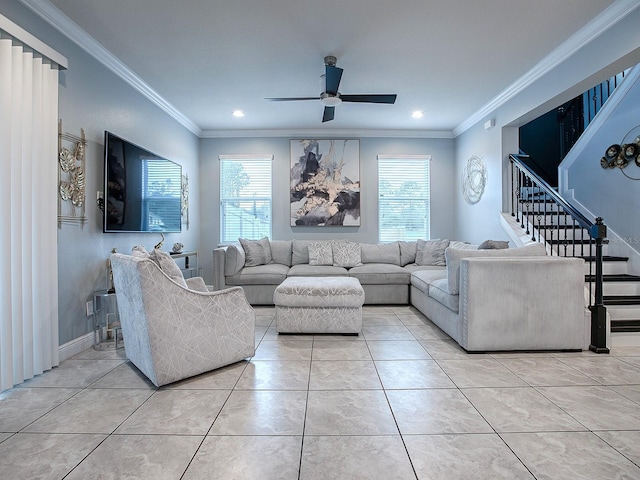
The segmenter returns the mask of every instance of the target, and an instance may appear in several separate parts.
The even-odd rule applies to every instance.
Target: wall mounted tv
[[[104,149],[105,166],[104,207],[103,232],[181,232],[181,182],[182,170],[180,165],[152,153],[105,130]]]

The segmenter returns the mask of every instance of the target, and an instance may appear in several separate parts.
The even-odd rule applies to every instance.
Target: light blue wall
[[[127,84],[15,0],[3,0],[0,11],[5,16],[65,56],[69,62],[68,70],[61,72],[59,86],[59,117],[63,123],[63,131],[79,136],[83,127],[88,141],[86,153],[86,188],[87,196],[86,215],[89,221],[83,226],[64,224],[58,230],[59,300],[59,341],[61,345],[90,332],[91,324],[85,313],[85,302],[92,299],[92,291],[106,286],[106,262],[112,248],[128,253],[134,244],[143,244],[151,249],[161,238],[156,234],[102,234],[102,215],[96,207],[96,192],[103,189],[103,131],[108,130],[147,149],[182,164],[184,173],[189,174],[191,195],[198,197],[198,138],[167,115]],[[179,239],[189,249],[198,247],[199,227],[196,219],[187,232],[167,235],[167,247]],[[192,202],[191,219],[199,217],[198,201]],[[49,243],[57,239],[40,239]],[[56,158],[42,160],[56,162]]]
[[[273,221],[272,239],[323,239],[346,238],[355,242],[376,243],[378,238],[377,221],[377,154],[420,154],[431,155],[431,238],[454,238],[454,170],[453,166],[454,140],[447,139],[360,138],[361,223],[360,227],[291,227],[289,198],[290,140],[297,137],[293,136],[284,138],[234,138],[201,140],[200,180],[202,185],[200,193],[200,202],[202,206],[200,248],[205,254],[202,262],[205,281],[212,282],[212,250],[218,245],[220,236],[219,221],[219,155],[230,154],[273,154]]]
[[[637,220],[640,209],[640,169],[633,161],[622,171],[617,168],[603,170],[600,166],[600,159],[609,145],[633,142],[640,132],[640,67],[636,67],[632,75],[626,78],[612,99],[617,103],[612,105],[605,104],[594,124],[602,124],[584,143],[576,146],[576,158],[568,169],[567,193],[572,195],[584,212],[591,212],[603,218],[608,230],[610,241],[609,250],[611,254],[619,254],[624,256],[639,255],[640,249],[640,225]],[[619,239],[614,237],[614,233],[626,242],[635,252],[618,251]],[[623,172],[638,180],[627,179]],[[621,99],[616,98],[616,94],[623,94]],[[630,81],[630,86],[625,83]]]
[[[557,64],[547,72],[493,112],[489,113],[480,122],[457,137],[455,159],[456,169],[455,176],[460,176],[469,157],[474,154],[484,157],[489,173],[489,193],[477,204],[471,207],[457,196],[455,219],[457,236],[477,242],[491,236],[505,236],[499,225],[499,211],[509,211],[503,198],[509,198],[509,183],[504,177],[508,162],[508,154],[518,152],[517,128],[567,101],[624,69],[640,63],[640,31],[637,27],[640,22],[640,9],[636,9],[616,25],[576,51],[567,59]],[[484,130],[483,123],[493,117],[496,125],[491,131]]]

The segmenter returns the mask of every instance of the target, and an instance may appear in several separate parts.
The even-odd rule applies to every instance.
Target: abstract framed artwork
[[[359,163],[359,140],[350,139],[344,140],[304,140],[291,140],[290,200],[291,226],[360,226],[360,186]]]

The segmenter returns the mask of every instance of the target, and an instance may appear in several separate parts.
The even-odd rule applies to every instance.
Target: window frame
[[[222,154],[218,155],[219,165],[219,214],[220,244],[230,244],[238,241],[238,238],[251,238],[254,236],[261,238],[266,236],[270,239],[272,238],[273,220],[273,164],[274,154]],[[269,183],[269,195],[257,197],[246,197],[241,196],[224,198],[225,184],[224,171],[223,166],[225,161],[240,163],[244,165],[253,162],[265,162],[269,165],[267,178]],[[225,208],[228,203],[232,201],[240,201],[249,199],[250,198],[254,201],[268,202],[268,232],[262,232],[256,235],[242,234],[233,238],[228,237],[227,232],[228,225],[225,221]]]
[[[377,185],[378,189],[377,196],[377,232],[378,242],[382,243],[393,241],[412,241],[421,238],[426,240],[430,238],[431,222],[430,206],[431,202],[431,155],[401,154],[387,155],[379,154],[377,157]],[[425,202],[425,230],[418,235],[404,236],[401,238],[395,236],[392,240],[383,227],[382,221],[383,209],[386,203],[381,190],[381,181],[386,180],[381,175],[381,166],[387,166],[393,160],[401,161],[405,160],[414,162],[419,161],[423,162],[426,169],[425,175],[426,189],[424,196],[417,199]],[[412,197],[399,196],[388,200],[399,201],[405,200]],[[416,178],[411,176],[407,176],[407,180]],[[411,201],[416,201],[414,197]]]

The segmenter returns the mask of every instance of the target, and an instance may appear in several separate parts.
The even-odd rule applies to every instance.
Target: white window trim
[[[246,161],[259,160],[269,160],[271,164],[271,195],[270,199],[271,207],[269,216],[270,220],[269,232],[268,237],[272,239],[273,229],[273,170],[274,154],[255,153],[257,154],[219,154],[218,156],[219,166],[223,160],[242,160]],[[227,245],[238,240],[223,240],[224,237],[222,213],[222,192],[221,188],[222,174],[221,168],[219,167],[219,177],[218,181],[220,190],[219,189],[218,202],[218,211],[220,216],[219,221],[219,235],[220,245]]]
[[[410,160],[423,160],[429,164],[429,183],[428,187],[429,195],[429,205],[431,205],[431,164],[432,156],[428,154],[377,154],[377,162],[376,171],[379,172],[379,160],[386,160],[405,159]],[[380,225],[379,221],[380,209],[380,193],[378,189],[376,193],[377,209],[377,231],[378,241],[380,241]],[[380,179],[378,176],[376,183],[376,188],[379,189]],[[429,213],[429,217],[431,217],[430,212]],[[428,234],[430,235],[430,230]]]

